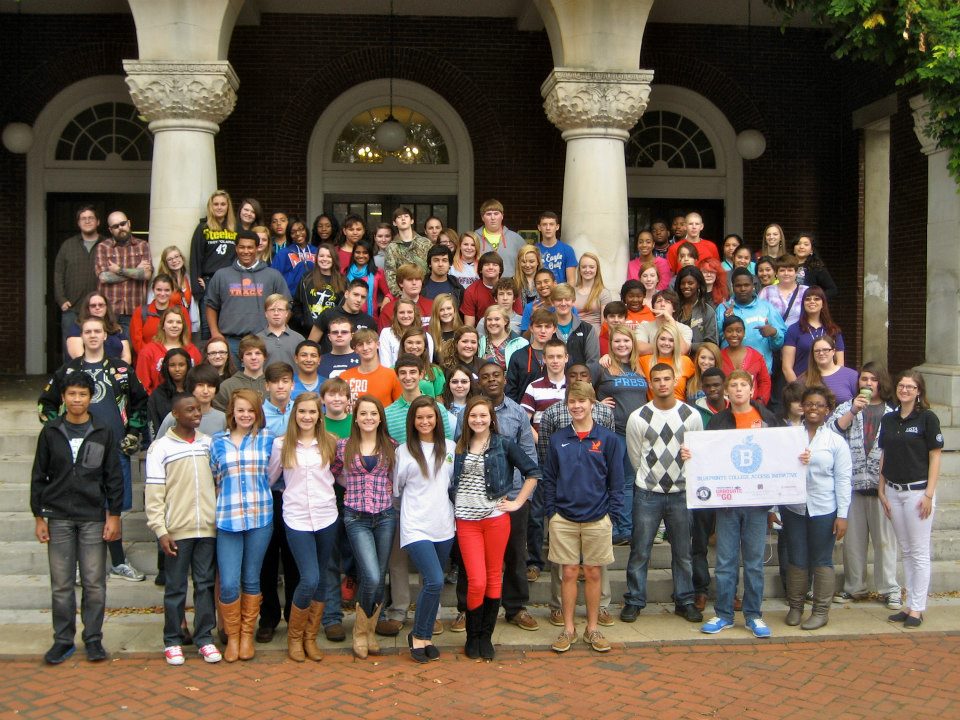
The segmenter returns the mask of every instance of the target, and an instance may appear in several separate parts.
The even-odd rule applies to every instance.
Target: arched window
[[[153,140],[145,122],[140,118],[137,110],[132,104],[117,102],[105,102],[84,109],[69,121],[61,134],[56,146],[55,159],[61,161],[150,161],[152,157]]]
[[[626,167],[669,169],[685,169],[704,170],[717,168],[715,153],[710,140],[697,123],[680,113],[668,111],[653,111],[644,114],[633,131],[626,145]]]
[[[387,152],[378,147],[374,135],[377,129],[388,117],[390,110],[387,105],[364,110],[353,117],[342,130],[334,146],[333,163],[380,164],[388,157],[393,157],[401,163],[409,165],[449,165],[449,156],[444,138],[430,119],[409,107],[394,106],[393,115],[405,128],[407,141],[404,147],[394,152]]]

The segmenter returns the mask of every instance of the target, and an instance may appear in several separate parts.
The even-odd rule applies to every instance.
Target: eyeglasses
[[[827,347],[829,348],[819,348],[812,350],[816,354],[825,354],[833,352],[835,352],[835,348],[831,348]]]
[[[901,390],[916,391],[919,389],[918,386],[914,385],[898,384],[896,387],[897,390]]]
[[[115,230],[125,226],[129,226],[129,220],[125,220],[108,226],[110,230]]]

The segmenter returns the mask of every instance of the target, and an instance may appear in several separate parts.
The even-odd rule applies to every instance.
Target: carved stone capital
[[[605,128],[627,132],[635,126],[647,106],[654,72],[650,70],[626,71],[599,71],[565,68],[555,68],[541,86],[541,93],[544,98],[544,107],[547,117],[556,127],[565,132],[590,128]]]
[[[230,63],[225,61],[197,62],[125,60],[123,64],[127,75],[126,81],[133,101],[140,112],[150,122],[164,120],[186,120],[203,121],[218,125],[234,110],[239,81]]]
[[[942,150],[939,144],[939,138],[928,136],[930,104],[928,100],[922,95],[918,95],[910,98],[910,102],[914,123],[914,132],[921,146],[921,151],[928,156]]]

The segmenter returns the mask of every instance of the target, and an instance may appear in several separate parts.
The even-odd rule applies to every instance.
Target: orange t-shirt
[[[350,388],[351,407],[355,405],[357,400],[361,395],[370,394],[374,396],[386,407],[399,398],[402,393],[402,388],[394,370],[381,366],[371,372],[365,373],[361,371],[359,365],[348,369],[338,376],[347,382]]]
[[[749,411],[742,413],[733,413],[737,429],[753,429],[763,427],[761,416],[758,410],[751,406]]]
[[[676,376],[675,397],[682,402],[686,402],[686,385],[688,381],[695,373],[695,367],[691,359],[685,355],[680,357],[680,368],[675,368]],[[651,354],[639,356],[639,365],[644,376],[650,383],[650,368],[659,363],[664,363],[673,366],[672,358],[663,356],[657,357]],[[653,399],[653,387],[649,387],[647,393],[648,401]]]

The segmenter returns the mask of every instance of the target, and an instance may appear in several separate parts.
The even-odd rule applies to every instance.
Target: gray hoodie
[[[288,288],[282,274],[258,260],[251,268],[244,268],[237,260],[231,266],[218,270],[209,281],[204,298],[206,306],[218,311],[218,327],[224,336],[241,336],[258,333],[266,327],[264,300],[271,294],[278,293],[290,300]]]

